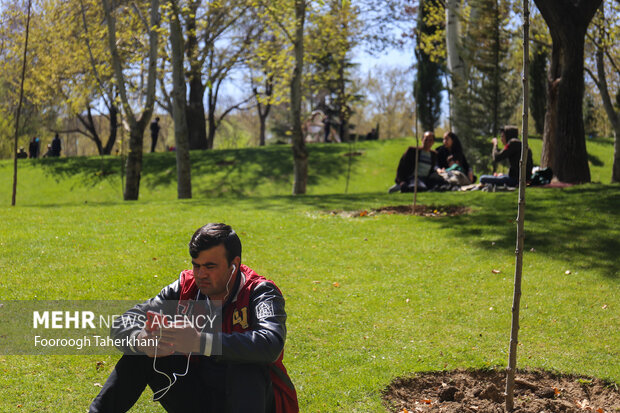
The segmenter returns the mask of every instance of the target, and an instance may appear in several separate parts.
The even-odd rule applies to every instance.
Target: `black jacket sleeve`
[[[219,333],[213,337],[213,349],[221,349],[221,354],[218,359],[229,362],[267,364],[275,362],[283,350],[286,337],[286,316],[284,299],[273,283],[265,281],[254,288],[251,294],[248,312],[250,330],[241,333],[235,332],[229,334]]]

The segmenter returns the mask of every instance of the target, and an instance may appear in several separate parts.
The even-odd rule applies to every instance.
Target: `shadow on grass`
[[[525,229],[526,233],[525,244],[526,253],[533,247],[540,260],[547,256],[566,261],[569,270],[597,268],[607,277],[616,281],[620,280],[620,261],[617,256],[620,249],[620,186],[590,185],[565,189],[529,189],[526,196]],[[445,229],[453,232],[456,237],[472,242],[481,250],[514,249],[516,244],[516,220],[517,210],[516,197],[496,197],[492,202],[483,202],[480,209],[473,214],[432,221]],[[495,245],[488,241],[490,237]],[[489,198],[495,194],[488,194]]]
[[[101,182],[114,177],[120,178],[121,170],[121,157],[107,156],[99,157],[95,156],[91,157],[79,156],[81,157],[51,158],[44,158],[33,160],[33,167],[39,166],[47,176],[51,176],[56,182],[67,179],[73,176],[78,175],[81,179],[80,184],[91,187],[95,186]]]
[[[192,177],[195,195],[211,197],[224,195],[245,196],[255,193],[255,188],[266,185],[274,186],[291,185],[293,178],[293,163],[291,147],[287,145],[252,148],[210,151],[191,151]],[[121,158],[117,156],[94,157],[46,158],[37,162],[47,175],[58,181],[79,175],[81,184],[92,187],[107,179],[120,179],[122,169]],[[350,151],[347,144],[308,144],[309,160],[308,186],[317,185],[322,177],[336,177],[347,173],[349,157],[343,156]],[[152,189],[176,184],[176,158],[174,153],[143,154],[141,186]],[[351,160],[352,169],[360,157],[355,156]]]

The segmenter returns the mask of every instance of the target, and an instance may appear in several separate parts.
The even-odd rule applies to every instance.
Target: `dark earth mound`
[[[441,205],[437,206],[431,205],[416,205],[415,211],[414,213],[412,205],[402,205],[398,206],[387,206],[372,210],[378,213],[391,214],[400,214],[424,216],[455,216],[465,214],[469,212],[469,208],[464,206],[452,205]]]
[[[400,205],[398,206],[386,206],[374,209],[358,211],[346,211],[336,210],[328,212],[332,215],[337,215],[349,217],[359,217],[374,216],[378,214],[394,214],[413,215],[429,217],[455,216],[469,213],[470,211],[469,207],[454,205],[441,205],[437,206],[431,205],[417,205],[414,213],[412,205]]]
[[[441,412],[496,413],[505,412],[505,370],[493,370],[471,371],[457,370],[453,371],[420,373],[410,377],[395,379],[384,392],[383,398],[391,412]],[[514,411],[519,413],[560,412],[571,412],[616,413],[620,412],[620,395],[616,384],[598,379],[568,375],[558,375],[543,371],[519,371],[515,377]]]

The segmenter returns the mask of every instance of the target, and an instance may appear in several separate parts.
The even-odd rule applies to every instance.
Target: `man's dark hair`
[[[189,253],[192,258],[197,258],[201,251],[207,250],[218,245],[224,245],[229,265],[236,256],[241,257],[242,248],[240,239],[233,229],[228,225],[221,223],[209,223],[196,230],[189,243]]]
[[[512,139],[518,139],[518,127],[508,125],[504,127],[504,132],[506,140],[506,141],[510,141]]]

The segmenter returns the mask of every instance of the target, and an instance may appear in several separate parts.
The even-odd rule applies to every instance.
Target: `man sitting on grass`
[[[422,141],[422,147],[417,148],[413,146],[408,147],[399,162],[394,185],[388,189],[388,193],[401,192],[413,192],[415,187],[415,172],[417,167],[418,176],[418,191],[424,191],[446,183],[436,172],[437,166],[437,153],[431,149],[434,143],[434,132],[428,131],[424,133]]]
[[[189,246],[193,269],[182,272],[178,280],[163,288],[158,296],[129,310],[124,316],[137,316],[147,320],[147,311],[160,309],[163,303],[173,300],[176,314],[190,315],[199,304],[221,310],[221,332],[203,332],[185,321],[172,323],[153,330],[148,323],[119,323],[112,330],[113,338],[126,339],[127,346],[120,348],[124,353],[90,408],[91,413],[104,412],[115,413],[128,411],[139,398],[147,384],[153,390],[154,396],[168,412],[298,412],[296,392],[282,362],[286,334],[284,300],[277,286],[241,263],[241,241],[229,225],[221,224],[207,224],[196,231],[192,237]],[[156,341],[155,345],[143,344]]]
[[[480,183],[482,187],[486,184],[493,185],[505,185],[509,187],[516,187],[519,183],[519,166],[522,144],[518,137],[518,129],[513,126],[507,126],[500,129],[502,143],[504,146],[502,150],[498,150],[497,138],[492,138],[493,149],[492,150],[492,156],[493,162],[498,162],[508,158],[510,166],[508,175],[503,174],[495,176],[491,175],[484,175],[480,177]],[[528,155],[526,169],[526,181],[530,181],[532,167],[533,167],[531,150],[528,147]]]

